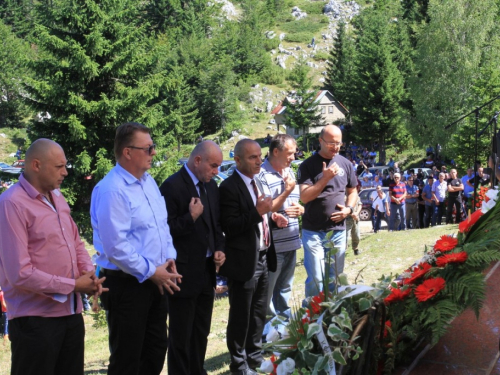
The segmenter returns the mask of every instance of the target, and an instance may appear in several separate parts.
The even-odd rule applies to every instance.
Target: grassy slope
[[[457,231],[456,224],[421,230],[390,233],[384,231],[378,234],[368,235],[362,238],[360,247],[363,251],[360,255],[355,257],[349,249],[346,259],[345,271],[349,277],[349,281],[353,283],[359,272],[363,270],[358,279],[358,283],[370,284],[376,281],[381,275],[400,272],[422,256],[426,245],[432,245],[440,235],[453,233]],[[220,375],[229,375],[228,365],[229,361],[225,340],[228,311],[228,299],[216,300],[212,321],[212,326],[206,359],[206,368],[209,374]],[[87,374],[105,374],[108,356],[107,333],[105,328],[93,329],[91,316],[85,316],[87,332],[86,341],[85,369]],[[298,306],[304,295],[303,287],[306,275],[302,262],[303,254],[302,250],[298,252],[293,292],[293,304]],[[8,346],[0,344],[0,375],[8,375],[10,370],[10,350]],[[163,373],[166,374],[166,367]]]

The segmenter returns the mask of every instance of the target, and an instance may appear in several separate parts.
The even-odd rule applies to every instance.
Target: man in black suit
[[[176,173],[165,180],[160,189],[166,203],[168,214],[168,222],[174,245],[177,251],[177,272],[183,276],[181,290],[169,296],[169,325],[168,374],[173,375],[202,375],[207,374],[203,367],[211,321],[214,295],[216,268],[224,264],[224,238],[221,230],[219,208],[219,191],[213,178],[222,162],[222,151],[213,141],[202,141],[194,148],[187,163]]]
[[[228,278],[230,311],[227,329],[227,344],[231,357],[230,371],[234,375],[250,375],[257,374],[255,370],[263,360],[261,352],[262,345],[261,338],[265,322],[267,307],[268,271],[276,271],[276,257],[270,225],[274,222],[280,227],[286,227],[288,221],[282,214],[271,213],[272,199],[257,177],[262,163],[261,148],[257,142],[245,138],[237,143],[234,151],[237,168],[233,174],[220,184],[221,204],[221,222],[226,240],[226,260],[219,273]]]

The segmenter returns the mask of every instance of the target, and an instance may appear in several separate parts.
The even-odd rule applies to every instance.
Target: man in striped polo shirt
[[[300,192],[293,172],[290,165],[293,160],[296,147],[296,141],[292,136],[285,134],[279,134],[271,139],[268,159],[261,165],[260,181],[269,188],[273,201],[271,210],[282,214],[289,220],[285,228],[272,227],[272,231],[277,258],[277,272],[269,272],[268,299],[268,308],[267,315],[273,317],[277,315],[290,317],[291,308],[288,303],[293,282],[296,259],[296,250],[301,247],[301,241],[299,235],[299,224],[298,217],[304,213],[304,207],[299,204]]]
[[[390,207],[390,213],[389,230],[391,231],[400,229],[405,230],[406,229],[405,220],[405,209],[406,187],[405,183],[401,182],[401,177],[400,173],[394,173],[394,183],[389,186],[389,193],[391,202]]]

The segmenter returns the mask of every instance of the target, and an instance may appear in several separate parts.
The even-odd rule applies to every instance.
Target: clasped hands
[[[75,292],[84,293],[89,295],[93,295],[94,302],[96,302],[99,296],[104,292],[110,291],[108,288],[103,288],[102,284],[106,278],[105,277],[99,278],[95,275],[95,270],[90,271],[82,271],[80,277],[75,280]],[[97,303],[93,303],[92,311],[97,312],[99,308]]]

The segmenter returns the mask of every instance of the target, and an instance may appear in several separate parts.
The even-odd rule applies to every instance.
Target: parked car
[[[367,221],[371,219],[372,211],[372,204],[377,195],[376,188],[369,188],[364,190],[360,191],[359,196],[362,203],[362,208],[359,215],[361,221]],[[381,187],[385,194],[388,194],[389,188],[387,187]]]
[[[11,168],[11,165],[10,165],[6,163],[0,162],[0,169],[2,170]]]
[[[228,169],[232,167],[232,166],[236,164],[237,163],[233,160],[224,160],[219,168],[219,172],[221,172],[225,174]]]
[[[219,173],[212,178],[212,179],[216,181],[217,185],[220,185],[222,181],[223,181],[229,177],[225,174],[220,172]]]
[[[377,174],[381,173],[384,178],[389,175],[389,171],[394,168],[388,166],[374,166],[376,167],[372,167],[368,168],[368,171],[363,171],[358,178],[361,180],[362,179],[366,176],[367,176],[372,179],[373,179],[374,175]]]
[[[2,168],[2,172],[4,172],[12,174],[21,174],[24,169],[25,163],[25,161],[23,160],[19,160],[15,162],[12,165],[5,168]]]
[[[235,170],[236,168],[236,164],[237,163],[233,164],[230,168],[226,170],[225,174],[228,176],[231,176]]]

